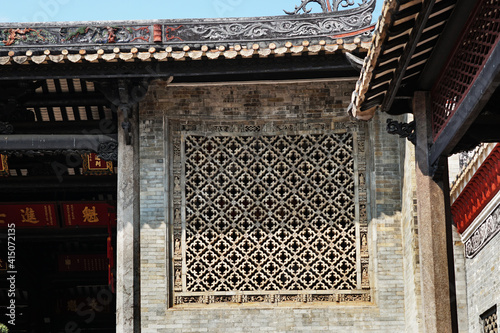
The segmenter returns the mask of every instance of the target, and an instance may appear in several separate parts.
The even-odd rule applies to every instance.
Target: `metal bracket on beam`
[[[407,138],[408,140],[409,141],[415,145],[416,141],[416,126],[415,121],[413,121],[409,123],[404,123],[396,121],[391,119],[387,119],[387,132],[390,134],[394,134],[399,135],[400,138]]]

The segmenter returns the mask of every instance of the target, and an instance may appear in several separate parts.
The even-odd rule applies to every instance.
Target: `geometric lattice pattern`
[[[353,141],[351,133],[331,134],[227,136],[204,136],[188,135],[185,140],[185,259],[186,280],[184,292],[231,291],[335,290],[351,290],[357,288]]]
[[[443,73],[437,84],[432,90],[432,114],[433,134],[434,142],[458,107],[483,68],[489,56],[500,39],[500,0],[479,0],[476,9],[466,27],[460,41],[442,72]]]
[[[498,333],[498,327],[497,318],[496,307],[495,307],[482,316],[483,324],[483,332],[486,333]]]

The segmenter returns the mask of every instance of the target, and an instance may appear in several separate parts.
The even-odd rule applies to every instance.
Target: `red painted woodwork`
[[[337,35],[329,36],[330,38],[334,39],[350,37],[355,36],[359,34],[367,32],[372,31],[375,29],[375,25],[372,25],[368,27],[363,29],[354,31],[355,32],[350,32]]]
[[[0,228],[6,228],[9,224],[14,223],[17,228],[35,228],[58,227],[56,211],[56,205],[47,203],[25,203],[21,204],[0,204]]]
[[[82,155],[82,161],[83,159],[82,167],[83,175],[90,175],[94,176],[107,175],[113,175],[113,163],[110,161],[106,161],[98,157],[98,155],[94,153],[87,153]]]
[[[433,140],[435,142],[446,125],[464,99],[480,73],[498,42],[500,38],[500,0],[480,0],[465,27],[458,42],[445,65],[437,82],[431,91],[432,101],[432,108]]]
[[[61,203],[63,215],[64,226],[69,227],[106,227],[109,225],[116,226],[116,212],[114,207],[106,203],[100,202],[73,202],[68,203]]]
[[[500,144],[497,144],[496,146],[483,163],[466,186],[451,208],[453,219],[460,233],[464,232],[479,214],[498,192],[500,188]]]

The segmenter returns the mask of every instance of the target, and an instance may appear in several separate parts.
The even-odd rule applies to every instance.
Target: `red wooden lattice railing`
[[[456,200],[453,204],[451,208],[453,219],[460,233],[464,232],[467,228],[474,220],[478,215],[500,190],[500,144],[497,144],[496,146],[479,168]]]
[[[432,109],[433,137],[434,143],[465,97],[475,81],[498,42],[500,38],[500,0],[480,0],[464,29],[458,43],[453,50],[447,63],[443,69],[440,77],[436,84],[433,88],[431,93],[432,99]]]

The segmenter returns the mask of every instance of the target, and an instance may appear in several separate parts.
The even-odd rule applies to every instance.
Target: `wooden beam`
[[[117,120],[107,119],[102,119],[100,120],[75,121],[37,122],[18,122],[20,123],[12,122],[11,125],[13,126],[15,134],[51,134],[55,133],[60,134],[70,134],[93,133],[101,133],[106,134],[117,133]]]
[[[28,176],[24,177],[20,176],[0,178],[0,194],[7,195],[7,194],[32,192],[41,193],[48,192],[52,193],[57,190],[61,190],[79,192],[94,192],[99,191],[104,192],[116,190],[117,183],[117,179],[116,175],[106,176],[62,176],[59,178],[55,175],[53,176],[34,176],[32,177]]]
[[[406,69],[409,64],[417,46],[417,43],[425,27],[427,21],[432,11],[435,1],[436,0],[431,0],[426,2],[425,2],[422,9],[418,15],[415,23],[415,27],[411,32],[409,39],[400,58],[399,64],[394,74],[395,75],[390,84],[390,86],[382,104],[382,110],[386,112],[389,111],[392,104],[396,96],[402,80],[404,78]]]
[[[117,135],[115,134],[102,135],[84,134],[62,134],[58,135],[40,134],[29,135],[21,134],[0,135],[0,151],[33,150],[63,150],[67,149],[84,150],[90,150],[96,152],[98,152],[100,144],[113,142],[117,143]]]
[[[75,77],[88,80],[109,79],[145,78],[152,79],[167,79],[173,75],[177,81],[185,79],[198,79],[202,82],[218,82],[222,80],[238,81],[261,78],[277,79],[281,77],[289,79],[294,77],[303,78],[324,77],[324,72],[346,73],[356,77],[360,74],[354,69],[343,54],[320,54],[313,56],[291,56],[245,59],[241,58],[204,61],[133,62],[122,62],[119,67],[114,63],[89,63],[53,64],[30,66],[0,66],[0,81],[9,80],[44,80],[48,78],[57,79],[70,79]]]
[[[34,94],[26,98],[27,99],[23,102],[20,103],[26,107],[50,107],[77,106],[90,106],[109,105],[109,103],[105,97],[102,94],[93,92],[89,92],[85,93],[54,93],[38,94]]]

